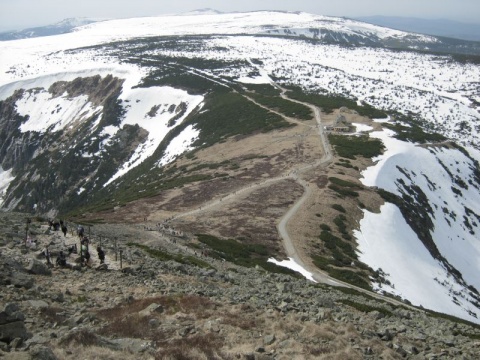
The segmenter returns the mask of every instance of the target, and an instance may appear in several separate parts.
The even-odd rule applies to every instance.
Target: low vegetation
[[[176,254],[171,254],[162,250],[158,249],[154,249],[142,244],[132,242],[128,242],[126,246],[136,247],[141,249],[151,256],[155,258],[163,261],[167,261],[172,260],[184,264],[188,264],[197,266],[201,268],[212,268],[208,263],[201,260],[193,256],[187,256]]]
[[[311,120],[313,117],[312,111],[307,106],[284,99],[278,96],[267,96],[259,94],[252,93],[247,95],[252,98],[257,102],[271,109],[279,112],[289,117],[306,120]]]
[[[392,312],[384,308],[371,306],[363,303],[357,302],[347,299],[340,299],[339,302],[340,302],[347,305],[352,307],[360,311],[365,313],[369,313],[375,311],[376,311],[386,316],[392,316]]]
[[[334,148],[338,156],[350,159],[356,159],[356,156],[361,156],[366,158],[370,158],[381,155],[384,149],[384,146],[381,140],[377,139],[370,139],[368,135],[362,136],[346,136],[330,134],[329,137],[329,141]]]
[[[420,143],[442,142],[448,139],[444,136],[434,132],[426,132],[421,126],[417,124],[412,121],[408,121],[408,126],[403,125],[399,122],[392,124],[388,123],[384,123],[383,126],[391,130],[395,131],[396,135],[394,137],[400,140],[405,141]]]
[[[357,112],[361,115],[371,118],[386,118],[388,114],[365,103],[360,106],[356,101],[339,95],[311,93],[307,93],[303,90],[297,87],[289,87],[289,90],[287,94],[290,98],[301,101],[310,103],[319,107],[326,113],[330,113],[342,107],[346,107]]]
[[[270,257],[266,246],[260,244],[248,245],[232,239],[221,239],[211,235],[203,234],[196,234],[198,240],[209,248],[208,253],[211,257],[228,261],[241,266],[250,267],[260,266],[267,271],[292,275],[298,277],[299,274],[287,268],[278,266],[273,263],[267,261]]]

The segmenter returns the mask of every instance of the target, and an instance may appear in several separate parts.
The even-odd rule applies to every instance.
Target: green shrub
[[[208,263],[201,260],[193,256],[185,256],[178,254],[171,254],[167,252],[163,251],[159,249],[154,249],[147,246],[132,242],[128,242],[127,246],[140,248],[141,249],[151,256],[159,260],[166,261],[172,260],[179,263],[193,265],[203,268],[213,268]]]
[[[328,271],[329,275],[335,278],[345,282],[359,287],[364,289],[371,290],[371,286],[369,284],[367,275],[363,273],[359,273],[347,270],[341,269],[337,269],[333,268]]]
[[[329,177],[329,181],[334,184],[339,186],[357,188],[361,188],[362,186],[363,185],[355,183],[345,180],[334,177]]]
[[[392,124],[388,123],[384,123],[383,126],[388,128],[396,132],[395,138],[403,141],[407,141],[419,143],[434,142],[444,142],[447,138],[441,134],[425,132],[420,126],[415,123],[412,123],[413,120],[409,121],[409,126],[405,126],[398,123]]]
[[[362,312],[367,313],[374,311],[378,311],[378,312],[383,314],[386,316],[393,316],[392,312],[384,308],[380,307],[376,307],[372,306],[362,303],[355,302],[351,300],[347,299],[341,299],[337,301],[352,307]]]
[[[208,255],[218,259],[223,259],[241,266],[248,267],[252,267],[259,266],[268,271],[278,273],[288,274],[297,277],[302,276],[290,269],[276,265],[267,261],[270,256],[266,246],[259,244],[243,244],[233,239],[220,239],[214,236],[206,234],[195,234],[200,242],[208,246],[211,250]]]
[[[371,158],[379,155],[383,152],[384,148],[383,143],[378,139],[370,139],[368,135],[360,136],[349,136],[329,134],[329,140],[331,144],[335,149],[338,155],[345,158],[354,159],[358,156],[362,156],[367,158]]]
[[[309,103],[320,107],[324,112],[329,113],[333,112],[333,110],[345,107],[357,111],[360,115],[372,118],[386,118],[387,114],[384,112],[375,108],[368,104],[364,103],[360,106],[356,103],[358,102],[340,95],[310,93],[306,93],[303,89],[296,87],[289,87],[289,90],[287,94],[290,98]]]
[[[346,213],[346,211],[344,207],[342,205],[338,204],[333,204],[331,207],[336,210],[342,213]]]
[[[336,192],[341,198],[346,197],[358,197],[359,195],[359,193],[355,191],[349,190],[332,184],[328,186],[328,188]]]
[[[329,225],[325,224],[321,224],[320,227],[322,230],[327,231],[331,231],[331,229]]]
[[[313,119],[312,111],[307,106],[294,102],[284,99],[278,96],[274,97],[257,94],[249,94],[248,96],[252,97],[255,101],[265,106],[270,109],[275,110],[289,117],[307,120]]]

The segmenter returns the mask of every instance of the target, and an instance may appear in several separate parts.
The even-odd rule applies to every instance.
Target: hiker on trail
[[[56,260],[56,265],[62,267],[66,266],[67,264],[65,254],[64,255],[63,251],[60,251],[58,256]]]
[[[100,263],[103,264],[104,264],[105,257],[105,253],[101,247],[99,246],[97,246],[97,250],[98,258],[100,259]]]
[[[83,264],[81,265],[88,265],[88,263],[90,258],[90,254],[88,250],[88,242],[84,241],[86,240],[84,238],[81,243],[81,257],[83,260]]]
[[[45,257],[46,259],[46,263],[49,267],[50,266],[52,265],[50,259],[50,252],[48,248],[48,244],[42,251],[42,253]]]
[[[77,244],[74,244],[68,248],[68,255],[71,255],[72,253],[77,254],[78,252],[77,248]]]
[[[65,238],[66,236],[67,230],[68,230],[65,224],[62,223],[61,225],[61,229],[64,235]]]
[[[58,231],[60,228],[60,223],[57,221],[56,221],[52,223],[53,227],[54,232],[55,231]]]
[[[77,235],[80,237],[78,238],[83,238],[84,234],[84,230],[83,226],[79,225],[77,229]]]

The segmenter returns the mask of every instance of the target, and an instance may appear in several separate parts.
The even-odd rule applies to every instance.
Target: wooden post
[[[79,248],[80,252],[80,266],[83,266],[83,256],[82,245],[82,241],[81,239],[79,240],[80,246]]]
[[[120,254],[120,269],[122,269],[122,256],[123,250],[121,249],[119,250]]]
[[[27,247],[28,232],[29,228],[29,220],[27,217],[26,221],[25,234],[24,246]]]
[[[115,261],[118,261],[117,254],[117,242],[116,237],[114,241],[115,255]]]

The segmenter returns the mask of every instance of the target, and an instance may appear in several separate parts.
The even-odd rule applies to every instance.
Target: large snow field
[[[104,21],[78,27],[75,32],[54,36],[0,42],[0,73],[5,75],[0,78],[0,85],[27,77],[38,76],[35,70],[36,61],[47,55],[55,52],[141,37],[199,34],[253,34],[264,33],[266,29],[309,28],[321,28],[333,30],[341,30],[368,36],[375,35],[381,38],[390,37],[406,37],[408,33],[345,19],[302,13],[270,12],[262,12],[200,15],[172,15]],[[415,35],[419,40],[435,42],[434,38],[421,35]]]
[[[256,66],[258,71],[265,71],[287,83],[292,83],[312,91],[336,93],[363,100],[375,107],[382,109],[416,114],[434,125],[435,129],[449,137],[477,146],[480,135],[480,115],[471,102],[478,97],[478,82],[471,79],[480,79],[480,66],[472,64],[462,64],[455,62],[448,56],[439,56],[420,54],[409,52],[395,52],[383,49],[363,48],[356,47],[348,48],[332,45],[313,44],[303,41],[271,37],[238,36],[234,37],[219,36],[205,41],[202,46],[190,51],[153,49],[149,54],[234,61],[240,61],[246,59],[256,59],[262,61],[262,66]],[[255,67],[249,66],[223,69],[223,76],[236,76],[240,82],[268,82],[264,76],[248,79],[248,75]],[[466,122],[469,127],[459,132],[460,122]],[[222,69],[217,69],[212,75],[222,74]]]
[[[363,100],[378,108],[414,113],[435,125],[436,129],[448,136],[476,146],[479,140],[480,116],[472,101],[479,98],[478,84],[480,77],[480,66],[455,62],[448,56],[438,56],[378,49],[354,47],[350,48],[275,37],[233,36],[217,36],[211,39],[205,39],[201,49],[196,47],[190,51],[153,49],[151,54],[237,60],[252,59],[262,60],[263,65],[256,68],[264,73],[258,78],[249,76],[253,66],[235,69],[224,69],[224,75],[236,74],[241,82],[264,82],[267,78],[263,74],[279,76],[285,82],[296,84],[314,91],[327,91]],[[256,34],[285,29],[312,29],[319,28],[380,37],[417,37],[422,41],[436,41],[431,37],[410,34],[350,20],[300,13],[268,12],[249,13],[166,16],[116,20],[94,23],[78,28],[76,32],[55,36],[4,42],[0,42],[0,87],[0,100],[22,81],[30,81],[48,75],[55,77],[63,73],[88,72],[97,69],[104,74],[110,67],[114,76],[128,69],[124,77],[128,82],[133,72],[140,72],[143,76],[149,69],[138,69],[131,71],[133,66],[107,56],[101,50],[85,49],[73,52],[67,50],[139,37],[200,34]],[[462,122],[468,126],[459,132],[459,126]],[[220,68],[217,75],[222,73]]]

